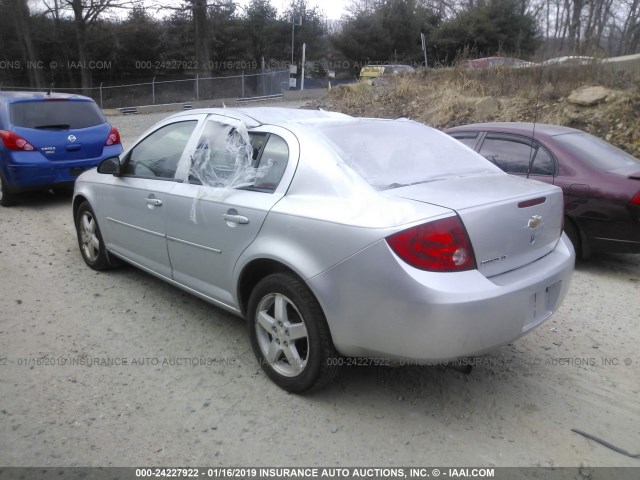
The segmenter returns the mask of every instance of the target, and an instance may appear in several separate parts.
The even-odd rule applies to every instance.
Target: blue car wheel
[[[15,204],[15,194],[11,192],[9,188],[3,173],[0,170],[0,206],[7,207]]]

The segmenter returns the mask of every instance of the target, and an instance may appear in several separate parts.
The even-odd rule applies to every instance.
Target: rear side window
[[[63,130],[88,128],[106,123],[106,119],[95,102],[83,101],[59,100],[44,100],[40,101],[18,102],[10,104],[10,112],[12,124],[18,127],[37,129]]]
[[[214,187],[245,186],[251,184],[250,177],[253,158],[260,154],[260,139],[256,139],[255,149],[245,131],[241,132],[235,125],[231,125],[214,120],[208,120],[205,125],[195,151],[192,156],[192,163],[190,171],[190,182]]]
[[[542,147],[538,147],[537,152],[534,158],[531,173],[538,175],[546,175],[553,176],[555,173],[555,166],[554,161],[550,154]]]
[[[250,141],[252,148],[252,159],[255,165],[267,141],[268,135],[264,133],[258,133],[250,132],[249,135]]]
[[[470,148],[475,150],[478,138],[478,132],[463,132],[459,133],[458,132],[454,133],[449,134],[457,140]]]
[[[488,136],[483,143],[479,153],[492,162],[504,171],[511,174],[527,174],[529,167],[529,163],[532,158],[534,153],[530,144],[498,138],[492,138]]]
[[[208,119],[192,158],[192,163],[189,174],[189,183],[216,187],[239,188],[271,193],[277,188],[287,166],[289,153],[288,146],[282,138],[274,134],[242,131],[235,126]]]
[[[533,160],[530,173],[536,175],[554,176],[555,172],[555,164],[553,159],[549,153],[542,147],[534,143],[533,145],[528,141],[520,141],[512,137],[507,138],[503,135],[495,135],[489,134],[483,143],[480,152],[483,156],[494,163],[506,172],[512,174],[526,175],[529,170],[529,162]]]
[[[287,144],[284,139],[271,133],[260,158],[259,169],[259,174],[253,188],[267,192],[273,192],[279,184],[288,163],[289,151]]]

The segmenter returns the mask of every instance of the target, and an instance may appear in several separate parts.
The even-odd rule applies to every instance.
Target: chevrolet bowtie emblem
[[[533,215],[529,220],[527,226],[527,228],[534,229],[538,227],[542,224],[542,216],[537,215]]]

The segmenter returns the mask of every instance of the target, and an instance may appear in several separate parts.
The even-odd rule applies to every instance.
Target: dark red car
[[[574,244],[577,254],[585,258],[595,252],[640,253],[640,160],[600,139],[580,130],[560,126],[539,124],[524,123],[486,123],[468,125],[447,129],[447,133],[481,154],[506,172],[557,185],[563,189],[565,202],[565,231]]]

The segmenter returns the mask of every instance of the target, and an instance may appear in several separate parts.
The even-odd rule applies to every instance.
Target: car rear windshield
[[[452,178],[480,174],[501,173],[501,170],[482,157],[447,135],[418,123],[410,121],[365,120],[354,122],[318,124],[318,129],[348,165],[376,189],[382,190]]]
[[[634,157],[620,149],[596,137],[586,133],[571,133],[554,136],[555,139],[577,157],[584,160],[594,167],[604,171],[608,171],[631,166],[636,166],[640,167],[640,161]]]
[[[20,102],[12,103],[10,107],[11,118],[13,125],[26,128],[60,130],[87,128],[103,124],[107,121],[97,104],[88,101],[66,100],[43,100],[39,101]]]

